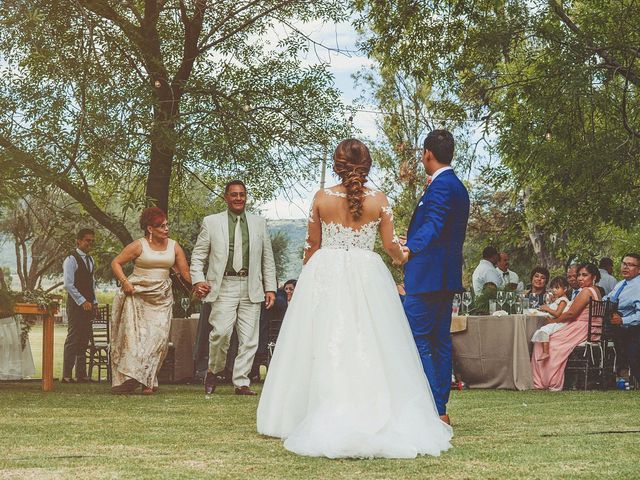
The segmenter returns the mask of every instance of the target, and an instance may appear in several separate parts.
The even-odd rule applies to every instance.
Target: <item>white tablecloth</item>
[[[27,340],[24,350],[21,346],[20,335],[21,334],[19,321],[13,317],[0,318],[0,380],[18,380],[30,377],[34,375],[35,369],[29,341]]]

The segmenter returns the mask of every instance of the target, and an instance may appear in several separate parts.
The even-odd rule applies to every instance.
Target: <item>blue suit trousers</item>
[[[429,381],[439,415],[445,415],[450,392],[452,365],[452,344],[450,332],[453,293],[447,292],[438,292],[405,296],[404,307],[421,359],[424,371]]]

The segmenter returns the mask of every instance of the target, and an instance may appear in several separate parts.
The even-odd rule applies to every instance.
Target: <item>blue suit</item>
[[[469,214],[469,198],[467,190],[451,169],[440,173],[426,190],[414,212],[408,231],[406,245],[411,251],[409,260],[405,266],[404,280],[406,295],[404,306],[422,362],[424,370],[431,387],[439,414],[444,416],[449,396],[452,366],[452,348],[450,332],[452,300],[454,293],[462,291],[462,272],[463,258],[462,251]]]

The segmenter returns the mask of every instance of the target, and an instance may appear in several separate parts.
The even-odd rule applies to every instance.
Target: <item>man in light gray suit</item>
[[[260,308],[263,300],[267,309],[273,306],[277,287],[275,263],[265,219],[245,212],[247,189],[242,181],[235,180],[226,184],[224,198],[228,207],[226,211],[205,217],[192,254],[190,270],[195,293],[206,302],[211,302],[212,309],[209,319],[212,329],[209,338],[209,366],[205,379],[205,394],[211,394],[215,390],[216,380],[224,369],[230,338],[235,327],[239,341],[239,347],[233,370],[233,381],[236,395],[256,395],[249,387],[249,374],[258,344]],[[204,267],[208,260],[208,267],[205,278]]]

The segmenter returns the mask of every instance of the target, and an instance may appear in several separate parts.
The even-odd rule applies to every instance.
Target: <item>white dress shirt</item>
[[[63,261],[63,284],[65,289],[77,305],[81,305],[86,301],[85,297],[81,294],[75,286],[75,273],[78,267],[78,266],[75,256],[70,255]],[[87,263],[87,258],[91,259],[91,257],[87,257],[86,253],[79,249],[76,249],[76,251],[87,266],[87,268],[92,275],[93,281],[94,298],[95,296],[95,278],[93,278],[94,264],[90,259]],[[97,299],[94,300],[94,304],[98,304]]]
[[[502,280],[502,285],[505,286],[508,284],[516,284],[516,291],[520,292],[524,291],[524,283],[520,282],[519,277],[514,271],[508,270],[505,272],[496,267],[496,271],[500,276]]]
[[[431,175],[431,183],[442,173],[445,171],[449,170],[453,170],[451,166],[446,166],[440,168]]]
[[[494,283],[497,287],[501,287],[503,284],[501,274],[500,276],[492,263],[485,259],[481,259],[472,276],[472,281],[474,292],[477,294],[481,294],[484,285],[489,282]]]

